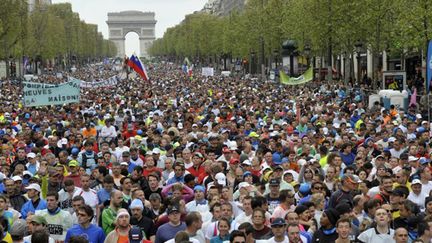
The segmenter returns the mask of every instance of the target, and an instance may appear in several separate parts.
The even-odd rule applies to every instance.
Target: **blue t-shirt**
[[[102,204],[106,201],[110,199],[110,193],[108,192],[103,188],[102,188],[97,192],[98,202],[100,204]]]
[[[68,230],[66,235],[65,242],[68,243],[71,236],[75,236],[77,235],[82,236],[87,239],[90,243],[104,243],[105,239],[105,235],[102,229],[94,224],[90,224],[88,228],[86,229],[83,228],[79,225],[77,224]]]
[[[186,226],[184,222],[183,221],[180,225],[176,226],[171,225],[170,223],[166,223],[159,227],[156,234],[155,243],[163,243],[169,240],[174,238],[177,232],[182,231],[186,229]]]

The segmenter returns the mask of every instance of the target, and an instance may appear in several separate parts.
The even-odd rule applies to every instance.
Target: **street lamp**
[[[356,51],[357,55],[357,83],[360,83],[361,74],[360,69],[361,68],[360,61],[360,53],[362,49],[363,45],[361,41],[359,39],[355,44]]]

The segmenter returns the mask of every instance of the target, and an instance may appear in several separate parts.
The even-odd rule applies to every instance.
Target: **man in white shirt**
[[[116,138],[117,134],[115,127],[111,125],[111,120],[110,118],[105,120],[105,126],[102,127],[100,134],[100,138],[103,140],[110,141]]]
[[[423,193],[422,192],[422,184],[420,180],[418,179],[414,179],[411,183],[411,187],[412,191],[409,194],[407,198],[409,200],[415,203],[419,206],[422,211],[424,211],[425,207],[425,199],[427,195]]]
[[[376,226],[364,231],[358,236],[358,240],[361,242],[366,243],[385,243],[394,242],[393,235],[394,237],[394,230],[390,228],[389,227],[389,223],[390,219],[388,214],[386,210],[382,208],[378,208],[375,213],[375,218]]]
[[[121,159],[123,152],[129,152],[129,147],[125,146],[124,143],[123,139],[119,138],[117,142],[118,144],[118,145],[115,150],[114,153],[117,158],[118,161],[121,161]]]
[[[276,218],[272,221],[271,226],[272,232],[274,236],[267,241],[270,243],[287,243],[289,242],[288,238],[285,234],[286,228],[286,223],[284,219],[282,218]],[[301,237],[297,238],[300,239],[300,238]]]
[[[90,176],[84,173],[81,177],[81,184],[82,188],[78,189],[74,194],[73,197],[77,196],[81,196],[85,199],[85,204],[89,205],[93,210],[96,216],[94,219],[98,219],[99,213],[96,209],[98,204],[98,199],[96,191],[90,188]]]

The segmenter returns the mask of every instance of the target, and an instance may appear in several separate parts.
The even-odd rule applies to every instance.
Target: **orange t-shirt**
[[[117,243],[129,243],[129,236],[127,235],[120,235],[120,233],[117,241]]]

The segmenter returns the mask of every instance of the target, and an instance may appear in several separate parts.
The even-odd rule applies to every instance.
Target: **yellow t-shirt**
[[[5,236],[5,237],[1,240],[6,242],[9,243],[13,243],[13,241],[10,234],[7,232]]]

